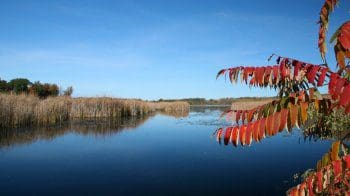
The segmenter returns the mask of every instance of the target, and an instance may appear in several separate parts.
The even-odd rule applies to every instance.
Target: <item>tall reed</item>
[[[273,101],[275,99],[271,98],[267,98],[265,99],[258,100],[244,99],[240,99],[236,101],[233,102],[231,106],[231,109],[236,110],[249,110],[254,108],[265,104]]]
[[[156,111],[170,112],[189,111],[189,104],[185,102],[150,102],[132,99],[121,99],[104,97],[94,98],[74,98],[62,96],[56,97],[50,97],[46,99],[40,99],[32,95],[22,95],[0,94],[0,127],[17,127],[29,125],[49,125],[61,123],[65,121],[73,119],[102,118],[117,119],[129,117],[143,116]]]
[[[73,99],[73,101],[70,114],[71,118],[114,118],[132,116],[144,115],[150,112],[147,105],[144,101],[134,100],[117,99],[115,98],[102,97],[100,98],[83,98]]]

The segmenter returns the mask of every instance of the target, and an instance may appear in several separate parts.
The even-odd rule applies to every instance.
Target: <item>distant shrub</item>
[[[73,88],[74,87],[71,86],[67,87],[67,89],[63,91],[63,95],[66,96],[71,96],[73,92]]]
[[[55,84],[51,84],[47,83],[43,84],[38,81],[31,85],[28,91],[29,93],[37,96],[41,98],[46,98],[49,96],[58,96],[59,94],[59,87]]]
[[[15,78],[17,79],[13,79],[8,83],[9,89],[10,90],[16,93],[17,94],[22,93],[26,93],[28,92],[28,88],[31,83],[28,79],[22,78]]]

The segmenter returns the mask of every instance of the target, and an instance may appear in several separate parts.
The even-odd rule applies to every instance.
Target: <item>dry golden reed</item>
[[[231,106],[231,109],[236,110],[247,110],[254,109],[254,108],[265,104],[273,101],[275,99],[271,98],[265,98],[267,99],[263,99],[257,100],[259,99],[253,100],[255,99],[239,99],[233,102]]]
[[[40,99],[31,95],[22,95],[0,94],[0,127],[17,127],[29,125],[49,125],[61,123],[68,120],[73,119],[98,118],[106,118],[115,119],[127,117],[146,115],[156,111],[173,112],[184,111],[189,110],[189,104],[186,102],[150,102],[133,99],[123,99],[103,97],[91,98],[74,98],[62,96],[56,97],[50,97],[46,99]]]

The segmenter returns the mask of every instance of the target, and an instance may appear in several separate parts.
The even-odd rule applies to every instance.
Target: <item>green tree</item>
[[[5,92],[9,91],[9,86],[6,80],[1,80],[0,78],[0,92]]]
[[[55,84],[51,84],[47,83],[43,84],[38,81],[37,80],[29,89],[29,93],[32,94],[33,94],[41,98],[47,98],[49,96],[58,96],[59,92],[59,87]]]
[[[16,79],[12,79],[8,84],[10,88],[10,90],[14,91],[16,94],[23,93],[28,93],[28,89],[30,84],[31,86],[31,82],[27,79],[23,78],[18,78]]]

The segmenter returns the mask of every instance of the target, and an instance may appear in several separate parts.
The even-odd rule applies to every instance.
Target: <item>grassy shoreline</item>
[[[41,126],[58,124],[75,119],[100,118],[118,119],[123,118],[141,116],[147,115],[157,111],[170,112],[185,112],[189,110],[189,104],[186,102],[151,102],[133,99],[122,99],[105,97],[91,98],[73,98],[65,96],[51,97],[44,99],[29,95],[0,94],[0,128],[19,127],[36,125]]]

